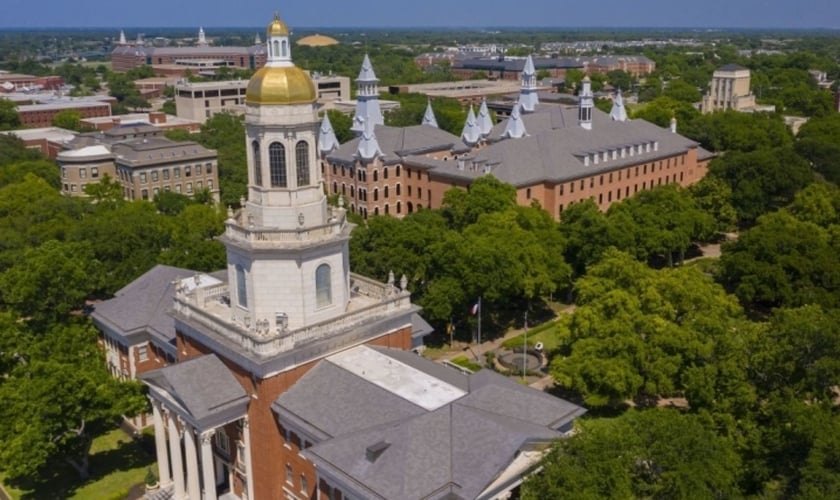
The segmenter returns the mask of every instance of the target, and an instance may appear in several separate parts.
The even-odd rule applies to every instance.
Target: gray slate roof
[[[142,374],[138,377],[154,390],[161,392],[176,401],[189,414],[184,416],[200,427],[221,421],[226,421],[232,416],[245,414],[249,397],[242,387],[216,355],[210,354],[184,361],[156,370]]]
[[[418,125],[406,127],[393,127],[381,125],[376,125],[373,131],[386,163],[389,159],[398,160],[402,156],[446,149],[450,149],[456,152],[466,151],[470,149],[460,138],[444,130],[426,125]],[[349,163],[354,162],[360,139],[357,137],[343,144],[335,151],[328,156],[328,160]]]
[[[392,499],[440,498],[453,493],[462,498],[475,498],[509,465],[519,451],[531,443],[547,443],[562,436],[557,430],[565,427],[586,410],[569,402],[521,385],[493,372],[483,371],[466,375],[411,353],[382,347],[371,347],[379,352],[467,392],[467,394],[432,411],[426,410],[360,376],[353,374],[328,360],[322,361],[275,401],[272,407],[280,419],[311,433],[319,442],[303,452],[305,456],[332,474],[349,478],[367,489],[369,496]],[[372,461],[368,448],[379,444],[385,449]]]
[[[174,348],[175,330],[173,318],[167,312],[172,306],[175,292],[173,282],[178,279],[185,278],[195,275],[196,271],[164,265],[157,265],[132,282],[116,292],[114,297],[95,305],[90,317],[102,329],[106,329],[124,338],[127,344],[149,339],[175,354]]]

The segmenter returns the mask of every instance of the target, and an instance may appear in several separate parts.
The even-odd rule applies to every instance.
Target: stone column
[[[168,413],[169,446],[171,457],[174,486],[174,493],[173,500],[185,500],[185,490],[184,475],[180,439],[180,434],[176,424],[176,416],[171,412]]]
[[[187,472],[187,492],[190,500],[200,500],[200,487],[197,451],[195,441],[195,435],[193,427],[187,423],[183,423],[184,431],[184,438]]]
[[[249,420],[247,416],[243,417],[242,427],[246,469],[247,473],[246,475],[248,499],[255,499],[254,492],[254,479],[251,456],[252,455],[250,434],[249,425]]]
[[[203,483],[204,487],[203,500],[217,500],[216,491],[215,466],[212,449],[212,443],[215,430],[211,429],[210,431],[205,432],[200,435],[201,451],[201,467],[203,475]]]
[[[152,400],[152,404],[154,424],[155,436],[156,452],[158,464],[159,474],[158,474],[160,486],[165,487],[169,486],[172,482],[170,474],[169,459],[166,440],[166,430],[162,416],[159,402]]]

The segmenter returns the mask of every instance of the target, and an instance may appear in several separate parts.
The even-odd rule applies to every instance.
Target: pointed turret
[[[623,122],[627,120],[627,115],[626,110],[623,103],[623,100],[620,88],[619,87],[610,112],[610,118],[614,121],[618,121]]]
[[[383,155],[375,135],[375,124],[369,121],[364,121],[363,126],[363,130],[358,145],[356,156],[365,161],[369,161],[374,159]]]
[[[199,27],[197,46],[202,47],[206,46],[208,45],[203,27]]]
[[[118,45],[127,45],[127,42],[124,30],[121,30],[120,32]]]
[[[517,101],[513,107],[510,117],[508,118],[503,136],[506,137],[515,139],[525,137],[527,133],[524,122],[521,115],[521,104]]]
[[[258,32],[255,37],[254,45],[261,45],[262,43],[261,37],[260,36]]]
[[[585,76],[582,81],[582,87],[579,96],[579,113],[578,120],[581,127],[588,130],[592,130],[592,109],[594,105],[594,100],[591,88],[591,82],[588,76]]]
[[[351,128],[354,132],[359,133],[363,132],[366,122],[372,122],[373,125],[384,125],[384,120],[379,103],[378,94],[378,80],[373,69],[369,56],[365,54],[359,74],[356,80],[357,84],[357,102],[355,111],[353,124]]]
[[[473,146],[479,142],[481,138],[481,132],[477,122],[475,114],[472,105],[470,108],[466,120],[461,136],[462,140],[469,146]]]
[[[487,137],[491,131],[494,125],[493,119],[490,114],[487,106],[486,99],[482,98],[482,102],[477,116],[477,120],[478,124],[482,137]]]
[[[521,75],[521,81],[522,83],[519,100],[523,111],[528,112],[533,112],[539,103],[537,91],[537,82],[535,66],[532,58],[530,54],[526,60],[524,68]]]
[[[673,116],[670,121],[670,132],[676,135],[677,131],[677,119]]]
[[[439,128],[430,100],[428,100],[427,105],[421,124],[431,126],[437,128]]]
[[[339,143],[335,134],[327,113],[325,113],[319,130],[318,142],[317,140],[319,151],[322,153],[330,153],[339,147]]]

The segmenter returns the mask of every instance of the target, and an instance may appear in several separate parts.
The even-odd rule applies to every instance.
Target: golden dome
[[[314,84],[308,74],[296,66],[276,67],[270,67],[266,66],[257,71],[251,78],[246,91],[246,103],[257,104],[306,104],[314,102],[317,96]]]
[[[275,14],[273,21],[268,25],[267,30],[267,36],[289,36],[290,31],[288,27],[280,18],[278,13]]]
[[[317,34],[300,38],[296,43],[299,45],[314,47],[326,46],[335,45],[339,44],[338,40],[328,36]]]

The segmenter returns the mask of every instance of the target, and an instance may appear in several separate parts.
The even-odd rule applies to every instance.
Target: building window
[[[182,189],[181,184],[176,184],[175,187],[175,192],[177,193],[181,193],[182,191]]]
[[[157,197],[159,193],[159,189],[158,187],[154,187],[153,190],[153,197]]]
[[[79,175],[80,179],[86,179],[87,175],[86,174],[86,168],[80,168],[79,171]]]
[[[316,270],[316,303],[317,307],[323,307],[328,306],[332,303],[331,290],[331,267],[327,264],[321,264]]]
[[[285,466],[286,476],[286,481],[289,485],[293,484],[294,476],[293,470],[291,465],[287,463]]]
[[[527,188],[526,191],[526,199],[531,199],[531,188]]]
[[[153,182],[157,182],[158,180],[159,175],[157,171],[152,171],[151,174],[151,178]]]
[[[206,163],[205,168],[206,174],[212,174],[213,170],[213,166],[212,163]]]
[[[211,180],[207,180],[207,188],[208,190],[212,190],[213,188],[213,181]]]
[[[216,447],[225,455],[229,455],[230,451],[229,443],[229,439],[227,435],[223,429],[219,429],[214,435],[214,439]]]
[[[188,194],[192,194],[193,191],[191,182],[187,182],[189,183],[186,183],[186,193]]]
[[[399,177],[401,173],[401,167],[402,166],[398,165],[396,167],[396,176]]]
[[[399,196],[401,195],[401,186],[402,185],[398,184],[396,186],[396,195]]]
[[[179,179],[181,176],[181,171],[180,167],[174,167],[173,172],[174,170],[174,177],[175,179]]]
[[[373,194],[373,201],[378,201],[378,196],[379,192],[378,188],[375,188]]]
[[[148,346],[146,345],[140,345],[142,346],[138,346],[138,360],[141,361],[147,361],[148,359]]]
[[[262,181],[261,158],[259,145],[258,141],[253,141],[252,144],[253,161],[254,169],[254,184],[258,186],[262,186]]]
[[[383,170],[383,177],[384,179],[388,179],[388,169],[386,166]]]
[[[184,169],[184,176],[187,177],[191,177],[191,166],[185,166]]]
[[[300,141],[295,145],[296,162],[297,184],[299,186],[306,186],[310,184],[310,180],[308,148],[308,143],[305,141]]]
[[[247,286],[245,270],[241,265],[237,264],[235,267],[236,278],[237,294],[237,300],[239,305],[243,307],[248,307],[247,293]]]
[[[200,191],[203,187],[203,184],[201,180],[197,180],[199,181],[196,181],[196,189]]]
[[[384,198],[387,199],[389,198],[389,186],[385,186],[384,189]]]
[[[308,480],[304,474],[300,474],[300,490],[305,493],[308,492],[309,487]]]
[[[149,196],[148,195],[148,189],[143,189],[141,192],[141,196],[143,200],[148,200]]]
[[[143,185],[144,184],[147,182],[147,175],[144,171],[144,173],[140,173],[140,181]]]
[[[375,170],[374,168],[373,175],[373,181],[376,182],[378,181],[378,170]]]
[[[287,187],[287,176],[286,167],[285,148],[282,144],[275,142],[269,146],[270,179],[271,183],[271,187]]]
[[[168,169],[164,169],[162,172],[162,173],[163,180],[169,180],[170,177],[170,173]]]
[[[98,178],[99,176],[98,167],[91,167],[91,177],[94,178]]]
[[[399,214],[401,213],[401,202],[398,201],[396,205],[396,213]]]

